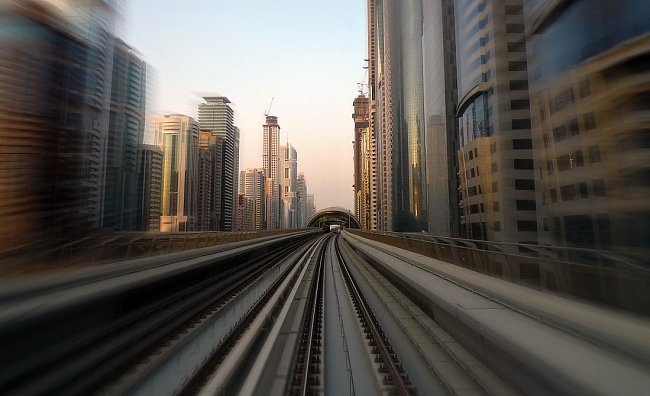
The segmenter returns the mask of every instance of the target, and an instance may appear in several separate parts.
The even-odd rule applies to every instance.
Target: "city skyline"
[[[262,146],[262,135],[258,132],[270,103],[274,97],[270,113],[282,119],[281,145],[288,141],[301,152],[301,171],[311,183],[309,191],[315,195],[317,208],[340,206],[353,209],[352,121],[349,117],[350,112],[349,97],[357,94],[357,84],[365,80],[366,27],[360,21],[365,20],[365,1],[352,4],[342,1],[333,1],[323,12],[333,17],[312,19],[313,6],[283,1],[270,4],[249,1],[232,4],[209,4],[203,1],[181,7],[168,0],[155,3],[160,12],[151,13],[151,4],[136,2],[127,5],[121,32],[126,42],[138,50],[151,67],[152,89],[149,110],[157,114],[180,113],[197,118],[196,108],[204,96],[228,96],[233,103],[236,122],[241,129],[240,142],[241,151],[240,168],[260,167],[259,156]],[[173,14],[175,29],[166,29]],[[262,28],[272,21],[272,30]],[[315,139],[324,136],[328,139]]]

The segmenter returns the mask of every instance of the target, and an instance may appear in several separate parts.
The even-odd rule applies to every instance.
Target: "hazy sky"
[[[298,150],[298,170],[305,173],[310,194],[314,192],[317,209],[339,205],[353,210],[353,161],[352,142],[353,138],[352,101],[358,94],[358,84],[365,78],[366,39],[365,0],[330,0],[326,2],[310,0],[133,0],[127,5],[122,37],[140,52],[154,71],[154,96],[150,102],[153,111],[160,113],[181,113],[197,117],[197,106],[202,96],[218,94],[229,98],[235,111],[235,124],[240,127],[240,168],[261,167],[262,126],[266,109],[274,96],[271,114],[277,116],[282,129],[282,145],[288,140]]]

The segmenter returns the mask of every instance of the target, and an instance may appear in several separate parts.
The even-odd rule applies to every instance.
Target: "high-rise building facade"
[[[369,181],[370,189],[369,204],[370,220],[368,228],[374,230],[379,229],[380,209],[379,203],[380,189],[378,174],[379,167],[378,160],[379,147],[378,142],[379,124],[377,118],[377,42],[377,21],[375,1],[372,0],[368,2],[367,14],[368,18],[367,30],[368,36],[367,49],[368,47],[368,92],[369,110],[368,120],[369,124],[368,129],[368,138],[370,142]]]
[[[305,227],[309,221],[316,213],[315,198],[313,194],[307,194],[306,207],[306,216]]]
[[[280,194],[281,198],[280,213],[280,228],[298,228],[298,211],[297,188],[297,150],[287,142],[287,146],[280,146]]]
[[[650,18],[650,3],[642,0],[631,0],[620,3],[600,0],[549,1],[545,2],[526,0],[529,70],[531,77],[531,99],[537,187],[538,230],[541,244],[583,247],[617,251],[621,255],[638,257],[647,263],[650,229],[650,166],[647,160],[650,150],[648,123],[650,119]]]
[[[300,172],[297,179],[296,190],[298,212],[297,221],[297,227],[301,228],[306,226],[307,218],[307,187],[306,180],[304,174]]]
[[[0,16],[4,22],[0,33],[0,67],[2,71],[0,82],[0,162],[2,166],[0,213],[3,219],[0,229],[0,251],[5,252],[35,243],[58,244],[57,238],[82,236],[88,224],[86,192],[82,183],[85,179],[84,144],[87,136],[86,101],[91,97],[85,82],[89,70],[86,66],[87,43],[67,29],[67,25],[55,11],[33,1],[0,3]]]
[[[423,34],[422,38],[423,60],[424,107],[426,130],[426,148],[428,199],[428,232],[434,235],[447,236],[459,236],[459,224],[458,167],[457,155],[458,124],[456,118],[457,97],[454,10],[453,0],[422,0],[423,10]]]
[[[162,174],[164,155],[160,147],[153,145],[141,145],[141,158],[138,195],[138,225],[137,229],[141,231],[160,231],[160,226],[161,205],[162,189]]]
[[[222,196],[223,192],[224,145],[225,139],[209,130],[201,130],[199,133],[199,149],[203,156],[202,161],[201,180],[208,182],[207,178],[209,174],[209,187],[206,185],[201,196],[202,212],[208,216],[208,221],[207,230],[214,231],[222,230],[223,204]]]
[[[239,192],[252,201],[253,205],[252,213],[247,213],[247,217],[250,217],[251,221],[251,230],[262,230],[264,226],[265,214],[265,204],[264,189],[265,179],[263,170],[255,168],[249,168],[240,172],[240,185]]]
[[[458,93],[459,102],[457,107],[459,180],[461,193],[461,235],[467,238],[537,243],[537,227],[535,207],[535,187],[528,89],[528,80],[522,0],[493,0],[489,1],[457,0],[455,5]]]
[[[266,216],[265,225],[265,229],[276,229],[280,227],[280,206],[279,169],[280,165],[279,152],[280,127],[276,116],[266,115],[266,122],[263,126],[263,147],[262,156],[263,170],[265,178],[265,210]]]
[[[198,195],[199,124],[192,118],[184,115],[174,114],[161,117],[155,122],[158,134],[162,139],[160,145],[164,155],[162,179],[161,232],[194,231],[197,213]]]
[[[213,171],[215,167],[214,161],[216,157],[211,149],[210,141],[213,134],[209,131],[199,131],[198,164],[197,192],[198,196],[197,201],[197,219],[195,225],[195,231],[211,231],[211,220],[213,216],[213,209],[215,202],[215,196],[212,189],[215,182]]]
[[[146,63],[125,43],[118,39],[115,43],[113,62],[112,82],[109,125],[107,140],[103,213],[103,227],[119,230],[135,230],[137,226],[138,202],[138,183],[140,146],[144,138],[146,95]]]
[[[404,231],[419,231],[427,229],[427,188],[425,152],[426,148],[423,95],[422,54],[422,5],[420,0],[408,1],[387,0],[381,1],[375,0],[374,7],[374,26],[369,31],[375,33],[375,55],[370,75],[376,77],[376,122],[375,129],[378,134],[379,208],[379,228],[387,230]]]
[[[230,105],[230,100],[226,97],[218,96],[220,97],[204,97],[205,103],[199,104],[198,109],[199,122],[201,130],[209,131],[223,140],[222,169],[222,192],[220,196],[221,216],[219,226],[219,230],[228,231],[233,231],[234,211],[234,206],[237,198],[236,183],[239,165],[235,163],[239,157],[239,140],[238,131],[234,124],[234,113]]]
[[[353,102],[354,113],[352,115],[355,131],[353,145],[354,179],[354,185],[355,215],[360,222],[362,228],[369,229],[372,227],[371,204],[371,193],[372,195],[371,176],[372,166],[371,159],[372,153],[370,127],[370,116],[369,99],[363,95],[359,95]]]

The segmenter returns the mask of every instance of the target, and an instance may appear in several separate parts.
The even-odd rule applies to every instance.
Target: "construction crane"
[[[274,97],[272,97],[270,104],[268,108],[265,112],[265,116],[268,116],[270,113],[271,108],[273,103]]]

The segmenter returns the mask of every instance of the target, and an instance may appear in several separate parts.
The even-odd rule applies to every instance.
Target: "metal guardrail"
[[[373,240],[404,249],[488,275],[532,288],[560,293],[634,312],[650,315],[650,293],[647,286],[650,282],[650,266],[646,266],[643,262],[616,256],[610,252],[580,248],[539,246],[535,245],[440,237],[426,234],[383,232],[350,229],[347,231]]]

